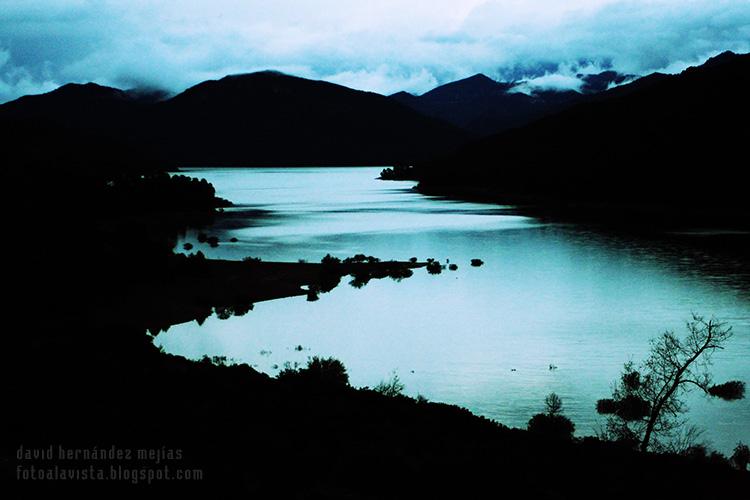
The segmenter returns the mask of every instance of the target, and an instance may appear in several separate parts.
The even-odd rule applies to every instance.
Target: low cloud
[[[405,89],[429,89],[438,85],[438,81],[432,73],[424,68],[414,71],[406,69],[399,69],[386,65],[382,65],[373,70],[362,69],[355,71],[349,71],[323,76],[324,80],[360,90],[378,89],[381,94],[389,95]]]
[[[580,61],[576,63],[563,63],[555,66],[551,64],[542,64],[537,66],[514,68],[509,72],[515,76],[510,75],[506,71],[505,80],[518,83],[509,92],[525,93],[529,95],[541,91],[573,91],[580,92],[586,83],[583,78],[587,75],[598,74],[611,68],[611,63],[605,62]]]
[[[519,82],[519,84],[512,88],[511,91],[520,93],[531,94],[538,91],[579,91],[584,83],[579,77],[560,74],[545,74],[545,75]]]
[[[3,0],[0,23],[0,102],[27,93],[43,92],[60,83],[92,81],[122,88],[144,86],[179,91],[202,80],[263,69],[274,69],[311,78],[324,79],[361,89],[387,93],[403,90],[420,93],[445,82],[480,72],[499,79],[524,79],[530,88],[576,88],[575,76],[565,68],[605,67],[629,74],[643,74],[654,71],[677,71],[724,50],[750,52],[750,3],[746,0],[559,0],[386,0],[375,2],[332,0],[279,0],[272,2],[257,0],[165,0],[158,3],[144,0]]]
[[[0,102],[4,102],[23,95],[46,93],[60,86],[57,82],[51,79],[36,79],[29,71],[22,67],[17,67],[10,64],[10,53],[6,50],[0,50]]]

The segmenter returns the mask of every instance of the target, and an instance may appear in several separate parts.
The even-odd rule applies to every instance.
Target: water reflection
[[[335,356],[344,362],[354,385],[372,387],[396,370],[409,394],[459,404],[510,425],[522,426],[537,411],[545,395],[554,391],[564,398],[567,412],[581,434],[591,434],[598,421],[593,407],[597,398],[606,397],[625,360],[642,358],[648,352],[648,339],[669,328],[679,331],[692,311],[719,317],[734,325],[735,335],[727,350],[715,356],[716,379],[750,379],[750,302],[747,267],[737,255],[666,239],[648,240],[590,230],[567,224],[544,223],[514,214],[509,208],[424,197],[411,190],[412,183],[376,181],[378,168],[318,168],[302,169],[201,170],[200,174],[216,185],[219,195],[239,203],[216,226],[203,229],[222,240],[218,248],[200,247],[208,257],[236,259],[251,255],[268,260],[319,260],[328,253],[342,257],[362,253],[386,259],[436,258],[458,264],[458,271],[432,276],[422,269],[405,282],[373,281],[360,290],[342,285],[312,305],[303,298],[264,303],[242,318],[209,318],[201,328],[195,323],[175,327],[157,339],[168,351],[196,358],[206,354],[239,359],[273,375],[286,362],[303,362],[311,355]],[[728,452],[739,438],[750,442],[750,402],[711,402],[697,395],[691,402],[691,420],[708,428],[707,437],[720,449]],[[469,265],[474,257],[486,262],[480,269]],[[195,234],[187,234],[177,245],[195,241]]]

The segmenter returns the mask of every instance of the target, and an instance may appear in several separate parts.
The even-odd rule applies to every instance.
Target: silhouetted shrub
[[[386,381],[382,381],[376,385],[373,389],[374,391],[386,396],[390,397],[401,396],[406,386],[401,381],[397,374],[393,372],[390,379]]]
[[[528,431],[538,436],[546,439],[567,440],[571,440],[576,427],[571,420],[561,414],[563,406],[562,400],[556,393],[550,393],[545,399],[545,406],[546,412],[535,415],[529,420],[527,427]]]
[[[726,400],[738,400],[744,398],[745,390],[745,383],[742,381],[730,381],[725,383],[709,387],[708,392],[713,396]]]
[[[199,233],[197,237],[197,241],[201,243],[205,243],[207,241],[208,237],[205,233]]]
[[[737,446],[734,448],[733,453],[731,457],[731,461],[734,466],[738,469],[742,471],[746,471],[750,462],[750,447],[742,442],[738,442]]]
[[[367,261],[368,257],[366,255],[362,254],[356,254],[356,255],[344,259],[343,262],[345,264],[359,263],[363,263]]]
[[[232,237],[230,240],[230,242],[234,243],[238,242],[238,239],[236,237]]]
[[[702,444],[697,444],[689,447],[681,454],[694,460],[705,461],[708,457],[709,454],[706,445]]]
[[[186,243],[183,245],[183,249],[187,251],[193,249],[193,245],[190,243]]]
[[[321,259],[321,263],[325,265],[337,265],[341,263],[340,259],[329,254],[326,255],[326,256]]]
[[[693,460],[723,467],[731,466],[732,464],[729,459],[722,454],[714,450],[709,450],[705,444],[696,444],[689,447],[680,454]]]
[[[317,292],[322,293],[328,293],[339,285],[342,277],[335,265],[323,265],[323,272],[320,274],[318,283],[314,285]]]
[[[232,306],[234,316],[238,317],[243,316],[254,309],[254,303],[238,301]]]
[[[213,248],[215,248],[219,246],[219,241],[218,237],[214,236],[211,236],[207,238],[206,242]]]
[[[243,262],[254,263],[258,263],[262,261],[261,258],[257,257],[247,256],[242,259]]]
[[[607,415],[616,413],[617,409],[617,403],[613,399],[605,398],[606,399],[601,399],[597,401],[596,407],[597,413]]]
[[[391,168],[386,168],[381,171],[379,179],[383,180],[410,180],[415,178],[415,170],[413,166],[409,165],[397,165]]]
[[[545,397],[545,401],[546,413],[549,415],[557,415],[562,413],[563,404],[561,398],[554,392]]]
[[[226,320],[232,317],[234,313],[233,308],[229,306],[218,306],[214,309],[219,320]]]
[[[634,421],[642,419],[649,414],[651,408],[649,403],[640,397],[633,395],[629,395],[618,402],[617,415],[626,421]]]
[[[576,427],[571,420],[562,415],[536,414],[529,420],[527,428],[529,432],[536,435],[547,439],[566,440],[571,440]]]
[[[295,382],[301,382],[307,384],[326,386],[348,386],[349,380],[348,374],[346,369],[342,362],[332,357],[326,358],[315,356],[308,361],[307,366],[301,369],[297,369],[286,367],[276,376],[280,381]]]
[[[400,265],[395,265],[388,268],[387,273],[388,276],[395,281],[399,282],[403,279],[413,276],[413,271],[407,267]]]
[[[650,410],[650,406],[648,402],[637,396],[631,394],[617,401],[613,399],[602,399],[598,400],[596,409],[599,414],[616,415],[628,422],[639,420],[649,414]],[[631,378],[627,380],[632,383],[636,383],[636,378]],[[625,383],[625,376],[623,380]]]
[[[479,267],[483,265],[485,263],[480,259],[471,259],[471,266],[475,267]]]
[[[448,269],[452,271],[456,271],[458,268],[457,264],[450,264],[448,267]]]
[[[428,259],[428,263],[426,267],[427,270],[429,274],[439,274],[442,272],[442,268],[441,264],[437,261]]]
[[[216,366],[228,366],[227,357],[225,356],[215,356],[211,357],[207,355],[204,355],[199,362],[204,364]]]
[[[352,273],[352,280],[348,283],[355,288],[360,289],[367,285],[370,281],[371,277],[369,273]]]
[[[417,263],[418,260],[417,257],[411,257],[409,260],[409,262],[413,263]]]
[[[637,390],[641,385],[640,377],[640,373],[637,371],[632,371],[626,373],[622,375],[622,380],[623,384],[628,390],[633,391]]]

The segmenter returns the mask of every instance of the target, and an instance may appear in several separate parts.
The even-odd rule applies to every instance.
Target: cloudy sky
[[[122,88],[145,86],[178,91],[205,79],[264,69],[275,69],[301,76],[323,79],[361,89],[387,93],[403,90],[421,93],[439,84],[479,72],[498,79],[530,79],[538,85],[576,87],[575,74],[611,67],[625,73],[642,74],[657,70],[675,72],[724,50],[750,52],[750,0],[163,0],[0,0],[0,103],[24,94],[48,91],[64,83],[93,81]]]

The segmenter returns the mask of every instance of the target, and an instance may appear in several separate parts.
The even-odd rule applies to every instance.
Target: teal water
[[[190,241],[209,257],[235,259],[252,256],[281,261],[319,261],[327,252],[343,258],[360,252],[386,259],[433,258],[458,264],[458,271],[432,276],[421,270],[405,281],[375,280],[360,290],[343,283],[314,304],[303,297],[260,303],[247,316],[178,325],[158,336],[156,342],[170,352],[195,359],[205,354],[227,356],[274,375],[285,362],[302,363],[311,355],[333,356],[345,362],[354,386],[372,386],[396,373],[406,385],[406,394],[457,404],[510,426],[523,427],[532,415],[542,410],[544,395],[554,391],[563,397],[565,413],[576,423],[578,435],[593,434],[602,420],[595,414],[595,400],[607,396],[625,361],[640,359],[648,353],[648,340],[667,329],[682,333],[692,311],[728,321],[736,332],[727,349],[714,355],[715,378],[750,380],[750,280],[744,266],[725,257],[664,242],[646,241],[592,231],[569,224],[551,224],[514,214],[508,207],[437,199],[413,192],[413,183],[376,181],[379,168],[264,168],[260,169],[195,169],[189,174],[210,180],[220,195],[236,203],[214,227],[203,229],[223,242],[217,249],[196,243],[196,233],[187,233],[177,246]],[[722,452],[729,453],[739,439],[750,443],[750,401],[725,403],[696,395],[690,398],[689,422],[705,428],[704,439]],[[482,258],[486,264],[478,269],[469,265],[471,258]]]

